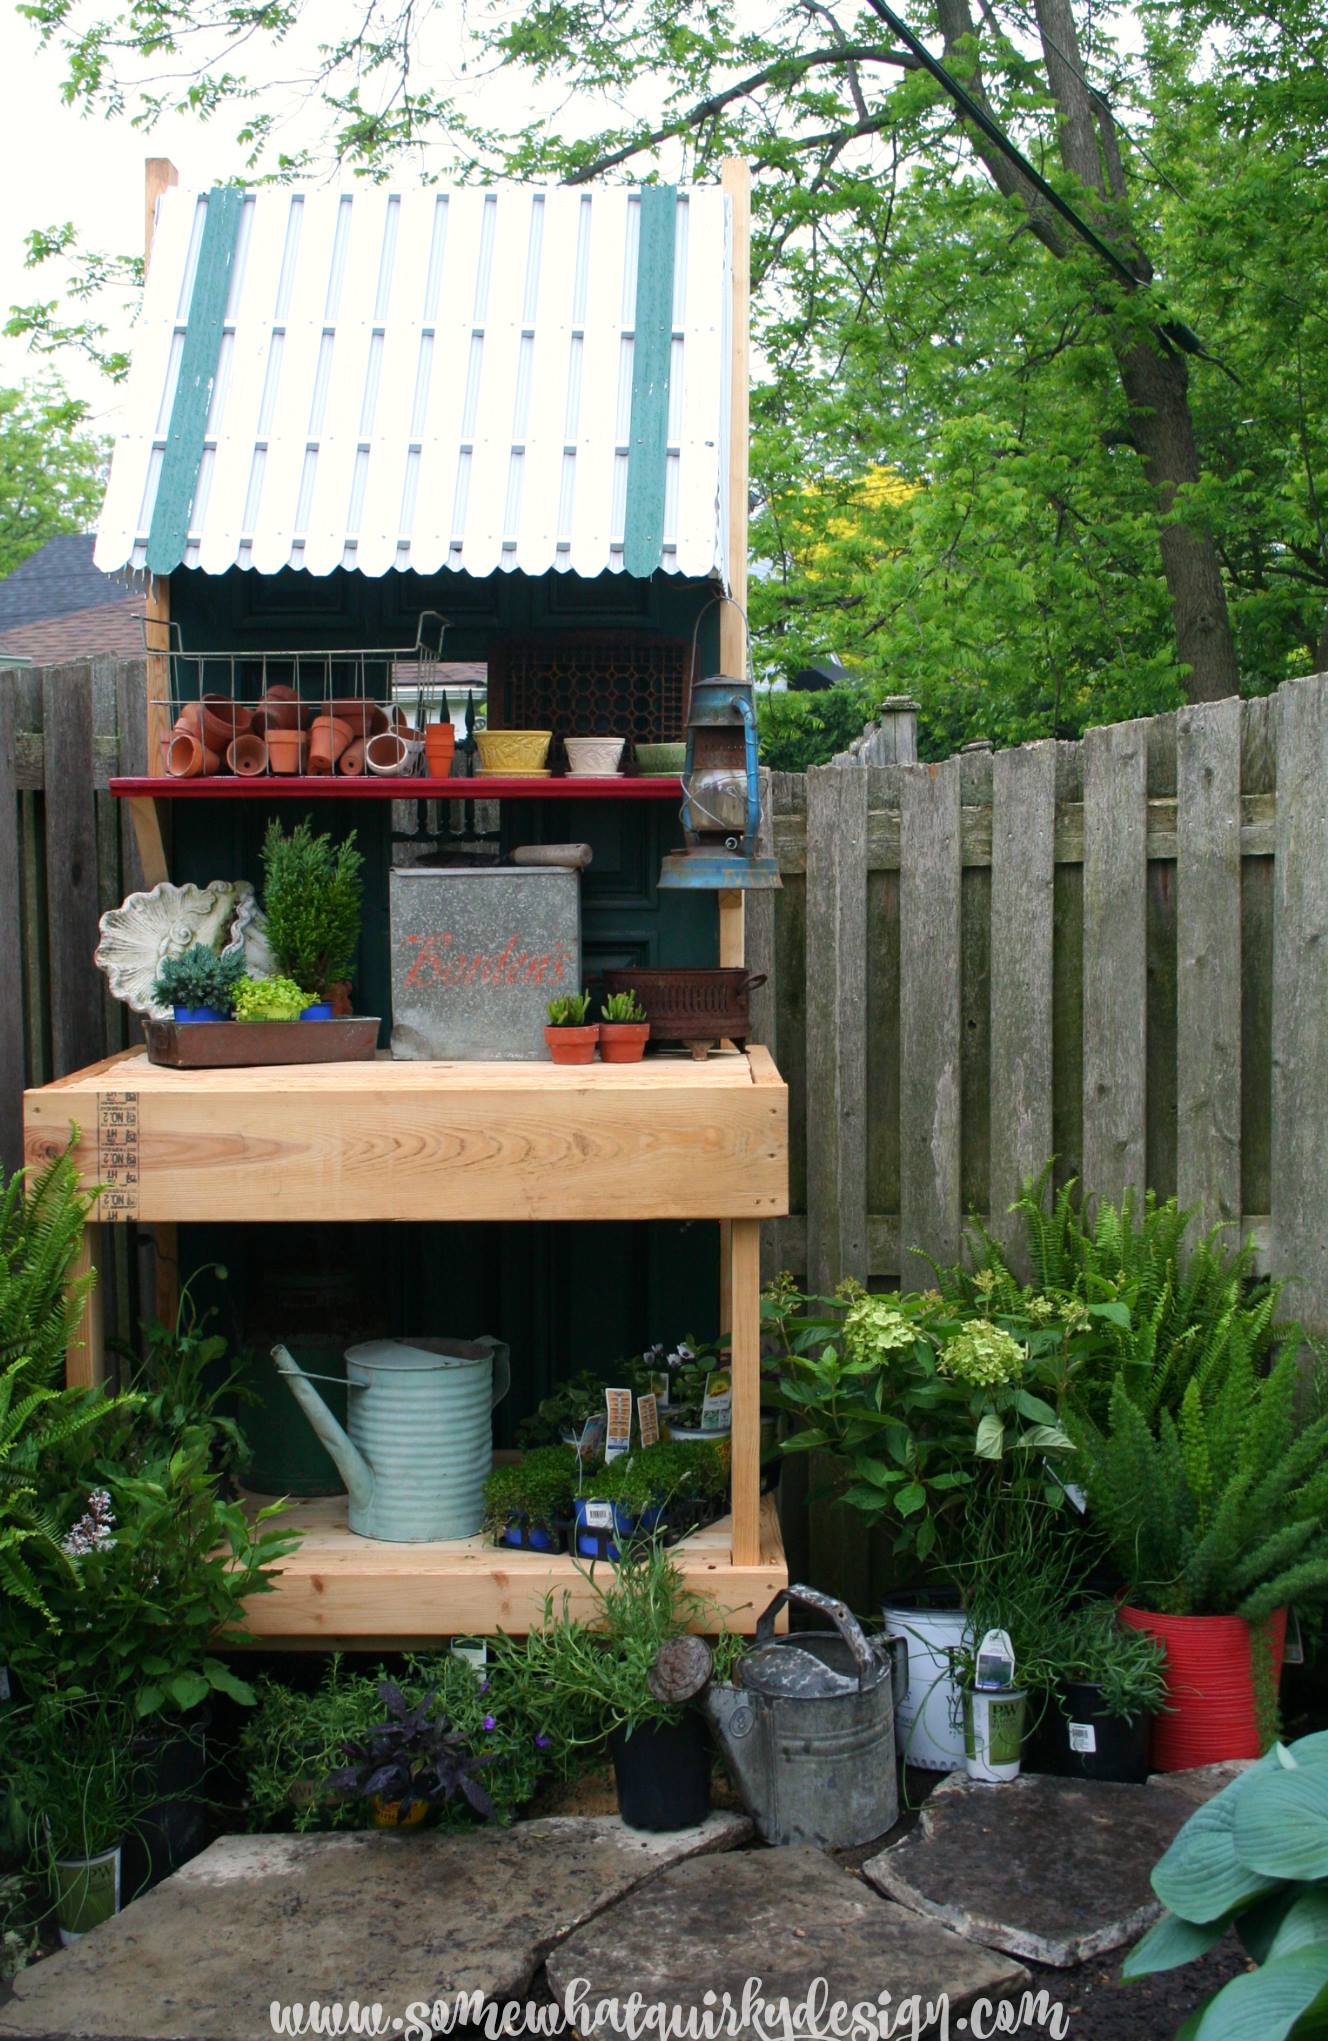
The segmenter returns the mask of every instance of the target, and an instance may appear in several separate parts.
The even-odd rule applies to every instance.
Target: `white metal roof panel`
[[[725,580],[731,249],[728,201],[719,187],[492,188],[306,191],[163,195],[128,392],[95,550],[98,567],[303,569],[323,575],[336,569],[597,574],[626,564]],[[668,364],[664,388],[644,374],[645,355]],[[661,322],[637,356],[637,319]]]

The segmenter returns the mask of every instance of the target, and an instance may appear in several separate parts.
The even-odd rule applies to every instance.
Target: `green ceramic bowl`
[[[684,742],[657,742],[653,743],[638,743],[634,749],[638,771],[645,775],[676,775],[682,773],[685,763],[686,747]]]

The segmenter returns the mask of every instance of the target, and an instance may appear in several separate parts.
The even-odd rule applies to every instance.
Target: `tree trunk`
[[[1129,410],[1132,441],[1138,446],[1159,513],[1159,547],[1170,598],[1178,656],[1189,670],[1182,683],[1189,701],[1217,700],[1239,692],[1238,666],[1217,550],[1209,535],[1174,516],[1177,491],[1199,481],[1201,472],[1188,396],[1188,367],[1184,355],[1160,334],[1118,343],[1114,354]],[[1035,0],[1047,77],[1057,111],[1061,156],[1066,168],[1101,202],[1089,215],[1094,229],[1119,250],[1146,287],[1152,269],[1133,239],[1122,163],[1110,111],[1086,84],[1071,0]],[[1064,256],[1066,228],[1019,172],[979,134],[969,133],[969,142],[1000,190],[1023,200],[1034,231],[1053,254]],[[975,98],[987,105],[979,69],[957,46],[976,33],[969,0],[935,0],[947,58],[958,66]]]

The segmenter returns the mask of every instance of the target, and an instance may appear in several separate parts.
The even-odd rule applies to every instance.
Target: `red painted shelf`
[[[112,795],[129,798],[180,799],[413,799],[492,800],[681,800],[681,780],[674,776],[525,778],[504,776],[449,778],[306,775],[261,775],[247,778],[228,775],[187,779],[168,777],[112,777],[108,784]]]

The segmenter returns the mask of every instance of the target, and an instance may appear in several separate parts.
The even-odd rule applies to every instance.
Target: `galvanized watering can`
[[[336,1421],[308,1376],[283,1344],[272,1347],[272,1359],[340,1472],[349,1495],[349,1529],[360,1536],[391,1542],[417,1542],[473,1536],[482,1526],[484,1482],[492,1466],[492,1410],[510,1386],[508,1346],[487,1336],[470,1343],[430,1338],[370,1341],[347,1349],[348,1432]]]
[[[881,1835],[898,1817],[893,1719],[893,1684],[906,1685],[907,1648],[902,1638],[866,1637],[845,1603],[803,1586],[792,1586],[778,1595],[758,1621],[754,1647],[737,1662],[734,1685],[711,1684],[700,1701],[762,1839],[773,1844],[809,1844],[820,1848],[853,1847]],[[779,1609],[790,1600],[817,1609],[830,1618],[835,1629],[775,1637],[774,1622]]]

